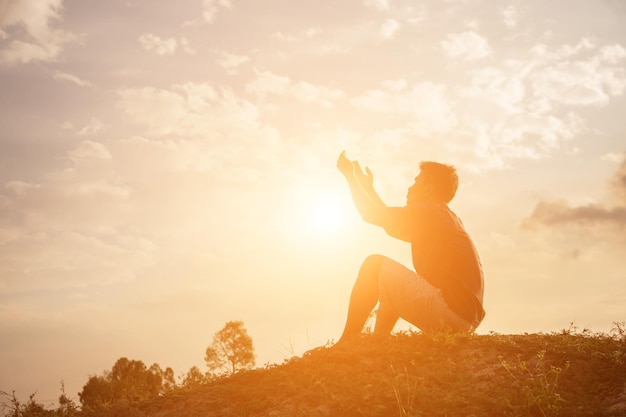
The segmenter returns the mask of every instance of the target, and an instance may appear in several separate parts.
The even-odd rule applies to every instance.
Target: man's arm
[[[364,174],[358,162],[349,160],[343,151],[340,155],[337,162],[337,167],[347,180],[351,193],[354,204],[364,221],[380,226],[384,226],[388,213],[387,207],[373,187],[373,176],[368,167]]]
[[[373,174],[369,168],[370,167],[365,167],[365,174],[360,166],[359,162],[355,160],[356,161],[352,161],[354,169],[353,170],[356,179],[360,185],[372,200],[373,200],[379,204],[386,206],[386,205],[381,198],[374,188],[373,183],[374,179]]]

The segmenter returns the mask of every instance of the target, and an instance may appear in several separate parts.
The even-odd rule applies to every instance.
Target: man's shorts
[[[379,276],[380,303],[391,307],[398,316],[425,332],[449,331],[456,332],[470,332],[474,330],[471,324],[467,322],[450,309],[444,299],[440,289],[433,287],[428,281],[399,263],[387,257],[383,257],[384,259],[381,265]]]

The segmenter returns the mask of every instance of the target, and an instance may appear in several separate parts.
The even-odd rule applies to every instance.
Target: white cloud
[[[83,136],[92,135],[98,133],[104,126],[102,122],[98,119],[92,116],[86,124],[79,128],[77,128],[73,122],[67,121],[62,122],[60,126],[63,130],[71,131],[78,136]]]
[[[91,82],[84,80],[75,75],[59,71],[55,71],[54,75],[54,79],[66,81],[68,81],[82,87],[86,87],[94,85]]]
[[[617,65],[618,63],[626,58],[626,49],[622,46],[618,44],[613,45],[608,45],[601,48],[598,56],[600,60],[605,61],[611,65]]]
[[[295,35],[287,34],[279,31],[277,32],[272,33],[271,38],[281,42],[285,42],[287,43],[294,42],[298,39]]]
[[[210,83],[186,83],[174,85],[171,89],[160,89],[149,87],[134,89],[124,89],[119,92],[119,105],[134,122],[146,126],[150,134],[159,136],[172,135],[178,135],[186,137],[197,137],[218,136],[233,129],[233,125],[240,129],[257,126],[258,110],[254,105],[235,96],[229,89],[219,88]]]
[[[10,181],[5,183],[4,188],[14,193],[14,194],[21,195],[25,193],[29,190],[39,188],[40,186],[39,184],[35,184],[17,180],[15,181]]]
[[[0,64],[11,64],[26,63],[34,61],[54,61],[62,51],[65,44],[75,41],[79,38],[71,32],[50,28],[50,22],[59,18],[64,0],[25,0],[19,1],[4,0],[0,5],[0,31],[3,39],[9,40],[6,47],[0,50]],[[25,31],[13,31],[7,32],[7,29],[15,26],[23,27]]]
[[[528,60],[508,60],[497,66],[473,70],[470,86],[461,89],[461,97],[468,100],[461,115],[469,139],[474,138],[474,149],[466,149],[484,161],[483,167],[504,167],[508,160],[516,158],[543,158],[562,148],[563,143],[576,137],[587,130],[586,122],[576,111],[578,107],[607,105],[614,96],[622,95],[626,89],[626,71],[619,64],[625,54],[619,45],[599,47],[583,37],[578,43],[549,47],[541,43],[530,49]]]
[[[615,163],[619,163],[625,160],[626,160],[626,152],[620,153],[611,152],[606,154],[601,157],[602,160],[609,161]]]
[[[220,7],[225,8],[229,8],[232,6],[232,2],[229,0],[203,0],[203,20],[207,23],[213,23],[216,15]]]
[[[78,129],[77,135],[81,136],[90,135],[94,134],[100,131],[104,126],[101,121],[96,118],[91,118],[88,123],[79,130]]]
[[[49,29],[49,20],[59,18],[62,7],[63,0],[3,0],[0,4],[0,26],[7,27],[17,24],[22,24],[31,36],[35,38],[43,38],[48,35]]]
[[[261,95],[270,94],[277,94],[281,95],[286,94],[292,83],[288,77],[275,74],[268,71],[258,72],[255,80],[247,85],[246,89],[250,92]]]
[[[538,67],[533,73],[532,81],[533,91],[536,96],[545,97],[556,103],[575,106],[604,105],[608,103],[611,96],[618,96],[623,94],[626,88],[626,71],[623,67],[617,64],[626,57],[626,51],[620,45],[605,46],[599,49],[585,39],[575,45],[563,45],[553,53],[542,44],[532,49]],[[579,56],[584,53],[595,52],[590,56]]]
[[[486,57],[492,54],[492,51],[486,39],[473,31],[465,31],[467,32],[449,34],[447,40],[441,41],[441,45],[448,56],[452,58],[459,58],[468,61],[475,61]]]
[[[479,158],[481,169],[504,168],[511,159],[537,159],[546,157],[561,148],[563,142],[573,139],[585,129],[584,124],[580,117],[572,112],[562,115],[546,113],[536,114],[523,110],[523,105],[513,112],[506,108],[490,107],[481,97],[475,96],[470,101],[476,108],[469,108],[463,113],[461,122],[468,146],[464,146],[460,141],[452,146],[459,151],[466,151]]]
[[[145,33],[140,36],[138,40],[142,47],[147,51],[152,52],[160,56],[170,55],[175,53],[177,47],[177,43],[176,39],[172,38],[163,39],[153,34],[149,33]]]
[[[286,43],[293,43],[300,42],[312,39],[323,33],[321,28],[317,27],[310,27],[306,29],[301,30],[296,33],[291,33],[287,34],[280,31],[275,32],[270,35],[271,39],[281,42]]]
[[[502,15],[504,24],[509,27],[513,29],[517,25],[519,18],[520,13],[518,9],[514,6],[511,5],[501,9],[501,13]]]
[[[408,86],[408,82],[404,79],[399,79],[395,80],[387,80],[382,82],[382,86],[389,90],[398,91],[405,90]]]
[[[381,11],[385,11],[389,10],[390,6],[389,5],[389,0],[364,0],[364,3],[366,7],[371,8],[375,10]]]
[[[257,78],[246,86],[247,91],[260,96],[264,96],[272,94],[294,98],[300,102],[317,104],[327,108],[332,107],[336,101],[343,99],[346,95],[340,90],[322,86],[318,86],[305,82],[293,83],[289,77],[282,76],[266,71],[262,72],[257,72]]]
[[[179,42],[181,47],[185,53],[192,55],[196,55],[196,51],[192,48],[190,43],[189,40],[185,37],[181,37]]]
[[[218,61],[219,65],[226,69],[230,73],[236,73],[239,66],[240,66],[250,61],[250,57],[243,55],[238,55],[230,53],[226,51],[216,51],[218,57]]]
[[[397,32],[400,27],[400,26],[399,22],[393,19],[389,19],[385,21],[381,27],[380,32],[382,36],[386,39],[390,39],[394,37],[395,33]]]
[[[545,68],[536,74],[532,82],[534,92],[554,102],[572,105],[590,105],[595,104],[602,105],[608,103],[609,99],[609,93],[604,90],[602,81],[597,72],[589,62],[563,62],[553,66]]]
[[[84,161],[88,161],[91,162],[95,160],[111,160],[111,154],[107,148],[101,143],[87,140],[82,142],[73,150],[68,154],[69,159],[76,163],[80,163]]]
[[[595,48],[594,42],[587,38],[583,38],[575,45],[566,44],[562,45],[556,50],[555,54],[561,58],[568,58],[572,56],[576,55],[583,51],[590,50]]]
[[[481,97],[496,104],[499,107],[510,114],[522,111],[523,101],[526,95],[526,90],[523,70],[519,72],[510,66],[516,67],[524,64],[510,62],[507,68],[487,67],[472,71],[471,86],[461,89],[461,96]],[[538,106],[535,110],[539,110]]]
[[[369,90],[351,100],[352,104],[363,109],[395,116],[403,117],[408,119],[410,128],[417,134],[426,135],[448,131],[455,125],[455,119],[451,111],[450,105],[446,97],[446,89],[444,85],[427,82],[418,83],[408,88],[397,82],[384,82],[385,90]]]

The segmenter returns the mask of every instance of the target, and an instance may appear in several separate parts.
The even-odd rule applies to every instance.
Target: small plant
[[[613,322],[613,327],[610,333],[613,339],[619,342],[621,342],[618,349],[612,352],[612,360],[616,363],[620,365],[624,364],[626,357],[626,326],[625,322]]]
[[[394,379],[392,383],[394,393],[401,417],[411,417],[416,394],[417,388],[417,380],[411,381],[408,371],[405,366],[403,373],[396,374],[392,365],[391,369],[394,374]]]
[[[499,359],[502,365],[513,378],[516,382],[520,384],[525,398],[528,414],[534,408],[538,409],[542,416],[547,417],[553,417],[557,416],[562,405],[565,401],[557,391],[560,375],[569,368],[569,360],[563,368],[552,365],[546,365],[544,361],[545,354],[545,350],[541,350],[537,355],[537,359],[534,366],[530,366],[527,362],[521,360],[520,354],[517,357],[517,363],[513,364],[507,362],[500,355]]]

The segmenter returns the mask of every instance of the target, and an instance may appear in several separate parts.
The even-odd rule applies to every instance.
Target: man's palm
[[[337,161],[337,167],[341,173],[342,172],[346,176],[353,172],[353,162],[349,160],[346,156],[346,155],[345,151],[342,151]]]
[[[353,161],[355,176],[359,182],[363,185],[372,186],[374,178],[373,174],[369,168],[370,167],[366,167],[364,173],[358,161]]]

